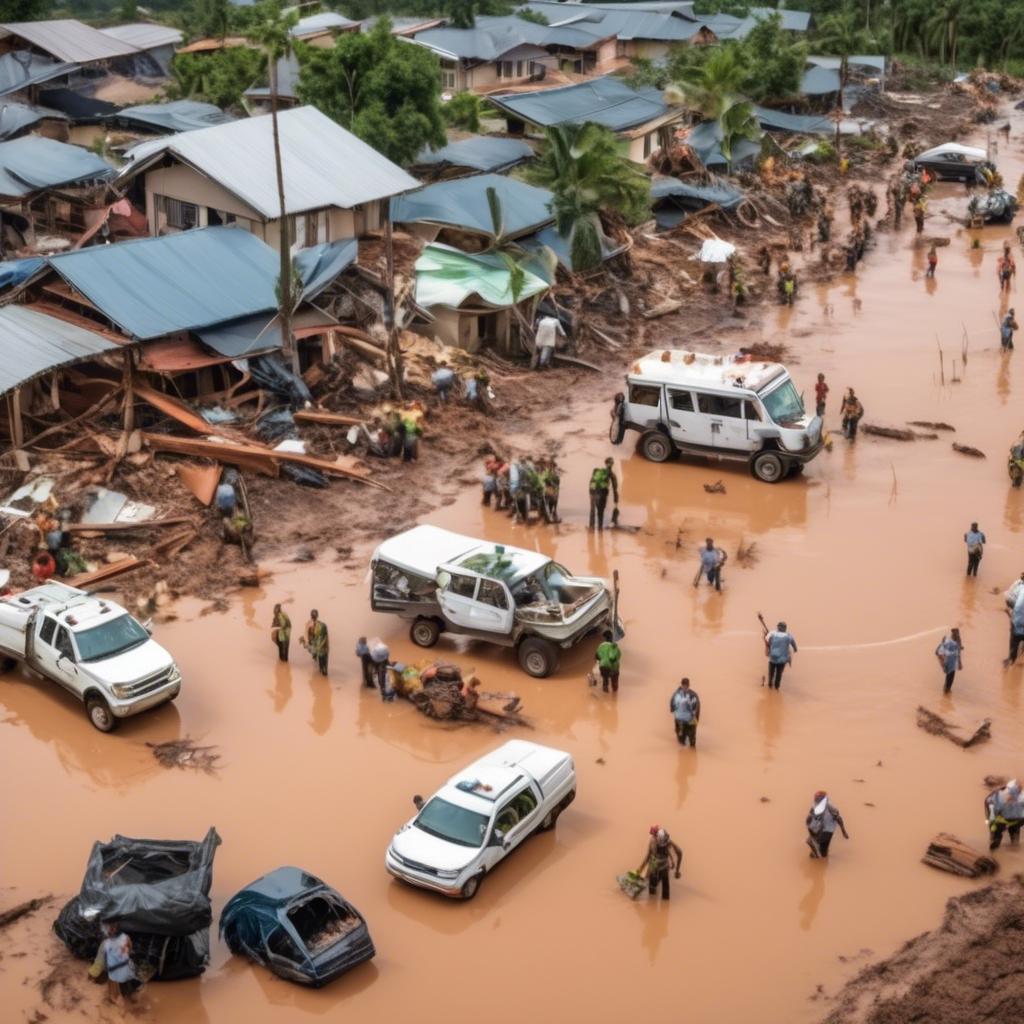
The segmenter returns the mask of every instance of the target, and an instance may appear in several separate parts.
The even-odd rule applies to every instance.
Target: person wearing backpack
[[[830,844],[837,827],[846,839],[850,839],[839,811],[830,801],[825,791],[817,791],[814,796],[811,808],[806,818],[806,824],[808,835],[806,842],[810,849],[810,855],[812,859],[827,858]]]

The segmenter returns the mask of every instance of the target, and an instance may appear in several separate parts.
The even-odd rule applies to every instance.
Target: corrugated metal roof
[[[49,265],[128,336],[144,340],[180,331],[197,329],[277,308],[274,287],[280,262],[276,252],[247,231],[228,227],[215,227],[104,246],[97,246],[50,257]]]
[[[553,196],[547,191],[497,174],[483,174],[447,181],[437,182],[415,192],[400,197],[392,203],[392,220],[396,223],[428,223],[450,226],[493,237],[494,233],[486,192],[488,188],[494,188],[501,202],[505,235],[513,238],[551,222],[553,218],[549,205]]]
[[[295,100],[297,96],[297,87],[299,79],[300,70],[297,58],[292,54],[277,61],[277,90],[279,99]],[[244,96],[251,99],[270,99],[270,89],[268,85],[260,85],[251,87],[245,91]]]
[[[278,120],[287,208],[289,214],[330,207],[347,209],[417,187],[419,182],[370,146],[311,106],[280,112]],[[277,219],[280,214],[270,116],[259,116],[147,142],[130,151],[131,162],[121,171],[121,178],[131,177],[149,161],[167,153],[192,166],[227,189],[268,220]]]
[[[32,85],[52,80],[78,69],[76,64],[58,60],[26,50],[18,50],[0,55],[0,96],[25,89]]]
[[[191,100],[179,100],[170,102],[126,107],[111,114],[107,120],[155,130],[166,133],[176,133],[196,130],[233,122],[235,118],[213,104]]]
[[[485,304],[495,308],[505,308],[514,304],[509,269],[498,255],[491,253],[469,254],[445,245],[432,244],[426,246],[416,262],[416,302],[426,308],[440,305],[458,309],[470,296],[476,296]],[[519,301],[549,290],[549,283],[528,270],[524,270]]]
[[[601,40],[614,34],[614,30],[603,27],[603,19],[573,21],[564,27],[541,25],[513,16],[477,16],[473,28],[461,29],[448,26],[428,29],[415,34],[412,41],[441,53],[468,60],[492,61],[525,43],[540,47],[556,45],[579,49],[591,48]]]
[[[539,126],[591,122],[603,125],[614,131],[622,131],[657,119],[681,109],[667,105],[660,90],[650,87],[634,89],[617,76],[606,76],[590,81],[560,88],[494,96],[489,99],[496,106],[517,118]]]
[[[351,29],[360,23],[346,18],[336,12],[324,12],[299,19],[297,23],[291,30],[291,35],[301,38],[335,30]]]
[[[0,39],[12,35],[49,54],[62,61],[83,64],[139,53],[138,48],[127,42],[116,39],[75,19],[58,19],[45,21],[0,23]]]
[[[450,164],[454,166],[471,168],[483,172],[493,172],[506,169],[533,157],[533,149],[529,144],[521,140],[482,136],[476,136],[451,143],[435,151],[427,148],[420,153],[414,162],[419,165]]]
[[[828,67],[816,66],[807,70],[803,75],[799,91],[802,95],[809,96],[827,95],[838,91],[840,87],[840,79],[839,72]]]
[[[852,67],[868,68],[884,73],[886,66],[886,58],[882,55],[853,55],[848,58],[848,64]],[[839,71],[841,64],[841,58],[837,56],[826,56],[812,55],[807,57],[808,64]]]
[[[6,140],[42,120],[53,119],[64,121],[68,120],[67,115],[57,110],[15,102],[1,102],[0,107],[0,140]]]
[[[0,143],[0,197],[20,198],[44,189],[112,178],[115,170],[97,155],[84,148],[37,136],[27,136]]]
[[[109,27],[98,30],[103,34],[120,41],[125,42],[143,51],[170,46],[176,46],[183,42],[184,36],[180,30],[163,25],[144,23],[134,23]]]
[[[21,305],[12,304],[0,308],[0,393],[4,393],[47,371],[66,364],[90,358],[119,347],[117,344],[81,327],[59,320]]]

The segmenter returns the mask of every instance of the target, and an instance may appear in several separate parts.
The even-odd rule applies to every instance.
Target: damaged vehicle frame
[[[413,620],[409,633],[413,642],[422,647],[432,647],[444,631],[516,649],[521,668],[535,678],[545,678],[557,670],[559,649],[569,649],[595,631],[613,627],[618,637],[624,634],[620,623],[615,618],[613,596],[603,578],[574,576],[542,553],[468,538],[430,525],[420,525],[387,540],[375,550],[371,563],[371,605],[374,611],[394,613]]]
[[[264,965],[283,979],[318,988],[375,956],[375,948],[362,915],[338,893],[315,876],[295,867],[281,867],[254,881],[233,896],[225,906],[220,917],[219,930],[231,951]]]

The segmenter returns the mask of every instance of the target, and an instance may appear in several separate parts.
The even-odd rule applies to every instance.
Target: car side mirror
[[[491,845],[494,846],[499,846],[506,847],[505,838],[505,833],[496,827],[492,832]]]
[[[151,636],[153,632],[153,622],[152,618],[148,618],[145,622],[141,624],[145,631]]]

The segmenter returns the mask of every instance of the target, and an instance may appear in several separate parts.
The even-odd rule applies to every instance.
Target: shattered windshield
[[[477,848],[483,845],[489,821],[487,816],[458,806],[435,796],[424,807],[415,820],[415,826],[433,836],[464,846]]]
[[[149,639],[149,633],[130,615],[125,614],[88,629],[80,631],[74,634],[80,660],[86,662],[106,659],[128,651],[144,643]]]
[[[792,423],[804,419],[805,413],[802,399],[791,379],[787,381],[769,393],[761,392],[759,396],[773,422],[780,424]]]

